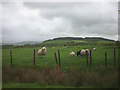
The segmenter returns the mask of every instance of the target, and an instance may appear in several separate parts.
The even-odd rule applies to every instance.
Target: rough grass
[[[112,71],[110,69],[110,71],[106,69],[107,75],[106,73],[104,74],[100,72],[89,70],[91,69],[83,70],[79,70],[73,67],[71,68],[69,72],[62,69],[60,69],[57,65],[55,68],[47,67],[36,67],[38,66],[30,67],[18,67],[14,68],[14,66],[8,66],[10,65],[3,67],[3,85],[8,82],[23,83],[39,83],[39,85],[43,87],[53,85],[58,85],[69,87],[69,86],[74,87],[88,87],[90,86],[95,87],[114,88],[118,87],[118,73],[116,69],[114,67]],[[102,72],[103,69],[104,68],[100,68]],[[32,87],[32,86],[33,85],[29,86]]]

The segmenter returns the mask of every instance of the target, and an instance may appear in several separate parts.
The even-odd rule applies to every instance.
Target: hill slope
[[[42,43],[42,45],[54,45],[52,46],[59,45],[65,45],[63,46],[70,45],[99,45],[97,44],[102,45],[114,45],[115,43],[115,41],[113,40],[108,39],[99,37],[87,37],[83,38],[79,37],[59,37],[61,38],[56,38],[47,40]]]

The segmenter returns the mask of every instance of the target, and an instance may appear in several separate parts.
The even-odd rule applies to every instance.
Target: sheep
[[[86,48],[86,55],[89,56],[89,52],[90,53],[88,48],[87,50]]]
[[[80,53],[81,56],[85,56],[86,54],[86,50],[84,49],[82,49]]]
[[[94,51],[96,51],[96,48],[93,48]]]
[[[71,57],[75,56],[75,52],[71,51],[70,52],[69,56]]]
[[[83,49],[77,52],[77,56],[81,55],[82,56],[89,56],[89,49]]]
[[[46,47],[42,47],[42,48],[38,50],[38,55],[42,56],[45,55],[46,55],[47,51]]]

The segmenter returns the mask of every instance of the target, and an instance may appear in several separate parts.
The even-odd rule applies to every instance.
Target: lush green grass
[[[47,47],[47,54],[44,58],[43,56],[42,58],[37,55],[37,48],[35,48],[36,50],[36,67],[33,66],[33,54],[34,48],[10,48],[12,49],[13,61],[13,66],[8,69],[5,68],[10,65],[10,49],[3,49],[2,52],[2,58],[3,70],[6,70],[11,71],[9,72],[11,75],[11,76],[7,76],[6,77],[5,79],[6,81],[3,80],[3,87],[29,87],[29,83],[28,83],[24,81],[24,83],[19,82],[19,80],[18,79],[18,84],[16,83],[16,79],[6,79],[8,77],[12,77],[12,75],[14,73],[15,70],[19,70],[18,68],[26,67],[27,68],[31,68],[29,69],[33,71],[29,71],[32,73],[34,70],[43,68],[43,71],[45,67],[52,68],[56,67],[55,66],[55,60],[54,55],[55,51],[57,54],[58,49],[60,50],[61,64],[61,70],[63,71],[60,77],[62,77],[61,76],[65,78],[67,75],[69,78],[69,80],[66,81],[62,84],[58,82],[58,84],[56,85],[52,84],[52,82],[45,81],[44,83],[40,83],[37,81],[33,83],[30,83],[31,87],[60,87],[76,87],[77,84],[78,86],[78,87],[100,87],[101,84],[101,87],[113,87],[111,86],[115,87],[115,85],[112,85],[118,83],[117,82],[116,79],[117,77],[118,79],[117,74],[113,75],[115,74],[113,72],[117,73],[117,68],[114,68],[114,62],[113,64],[114,55],[113,50],[114,52],[113,46],[94,46],[96,47],[96,51],[93,51],[92,49],[93,45],[87,45],[83,46],[65,46]],[[69,57],[69,53],[71,50],[75,52],[76,52],[83,48],[87,48],[92,50],[92,67],[87,68],[86,65],[86,57],[78,57],[76,56],[71,58]],[[80,86],[78,84],[77,78],[74,79],[74,74],[68,74],[71,72],[75,73],[75,77],[80,77],[78,75],[83,73],[86,74],[87,72],[87,76],[85,76],[85,77],[89,77],[93,78],[93,76],[96,76],[95,80],[97,79],[98,81],[95,82],[91,82],[93,81],[91,79],[85,82],[82,81],[83,84],[80,83]],[[107,52],[107,56],[108,64],[106,68],[105,66],[105,52]],[[116,48],[116,62],[118,62],[118,48]],[[115,78],[115,81],[112,81],[111,79],[112,77]],[[72,83],[72,81],[69,81],[70,80],[77,80]],[[107,78],[107,81],[105,77],[110,77],[111,78],[109,79]],[[7,72],[4,72],[3,75],[4,77],[4,74],[7,74]],[[67,84],[66,85],[67,81],[71,82]],[[91,74],[90,74],[86,71],[88,70]],[[110,76],[108,74],[112,73],[112,75]],[[84,74],[83,76],[80,76],[82,77],[84,78]],[[51,77],[49,80],[52,80]],[[95,86],[94,83],[97,83]],[[38,71],[41,72],[40,75],[42,72],[42,71]],[[103,80],[102,82],[100,79],[101,79]],[[105,79],[106,82],[105,81],[104,83],[104,79]],[[106,83],[108,81],[110,82],[108,83]],[[27,72],[26,69],[25,72]],[[11,73],[10,72],[13,72],[13,73]],[[22,79],[25,80],[27,79]],[[55,82],[57,81],[52,81]],[[38,72],[37,70],[36,72]],[[50,85],[48,84],[50,83]],[[17,84],[14,84],[15,83]],[[104,84],[106,85],[103,85]]]
[[[96,51],[93,51],[92,48],[94,46],[68,46],[70,47],[66,46],[67,47],[62,46],[60,47],[47,47],[47,53],[46,57],[42,57],[42,58],[37,55],[37,48],[36,51],[36,65],[41,66],[50,66],[54,67],[55,63],[54,53],[56,52],[57,54],[58,49],[60,50],[61,64],[62,68],[68,68],[75,65],[75,66],[80,68],[81,67],[86,67],[86,57],[79,57],[81,56],[77,57],[77,56],[71,58],[69,57],[69,53],[71,50],[75,52],[75,53],[81,49],[83,48],[87,48],[92,50],[92,64],[94,68],[97,67],[101,66],[99,65],[104,65],[105,63],[105,52],[107,52],[108,64],[108,66],[113,66],[114,52],[112,51],[114,51],[113,47],[104,46],[104,47],[102,46],[96,47]],[[12,48],[12,52],[13,62],[14,65],[26,66],[30,66],[33,65],[33,54],[34,48]],[[2,52],[2,60],[3,60],[2,62],[3,66],[6,65],[10,64],[10,49],[3,49]],[[118,49],[116,49],[116,58],[117,56],[116,61],[118,58]]]
[[[49,85],[51,86],[47,85],[40,85],[40,83],[19,83],[9,82],[4,84],[3,85],[3,89],[4,87],[11,88],[76,88],[74,87],[68,86],[54,85]],[[86,88],[84,87],[77,87],[80,88]],[[90,85],[88,88],[92,88]]]

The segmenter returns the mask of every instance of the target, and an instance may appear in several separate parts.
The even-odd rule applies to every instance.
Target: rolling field
[[[14,87],[14,88],[18,87],[22,88],[23,87],[29,87],[29,83],[30,85],[30,87],[56,87],[114,87],[112,88],[118,87],[118,75],[117,70],[118,65],[117,65],[115,69],[114,64],[114,47],[112,46],[98,46],[96,47],[96,51],[93,51],[92,49],[93,45],[86,45],[82,46],[48,46],[47,49],[47,54],[44,58],[43,56],[42,58],[37,55],[37,48],[26,48],[28,47],[22,48],[12,48],[13,65],[10,65],[10,49],[3,49],[2,51],[2,55],[3,75],[3,88],[12,87],[10,88]],[[69,53],[71,50],[75,52],[75,53],[81,49],[84,49],[82,48],[87,48],[92,51],[92,65],[91,69],[89,65],[87,68],[86,63],[86,57],[76,56],[71,58],[69,57]],[[56,65],[54,54],[58,49],[60,50],[61,66],[60,70]],[[34,49],[36,50],[35,63],[36,64],[34,67],[33,62],[33,53]],[[116,63],[118,64],[118,48],[116,48]],[[108,64],[106,68],[105,64],[105,52],[107,52],[107,62]],[[90,63],[89,58],[88,56],[88,63]],[[27,78],[22,78],[25,77]]]

